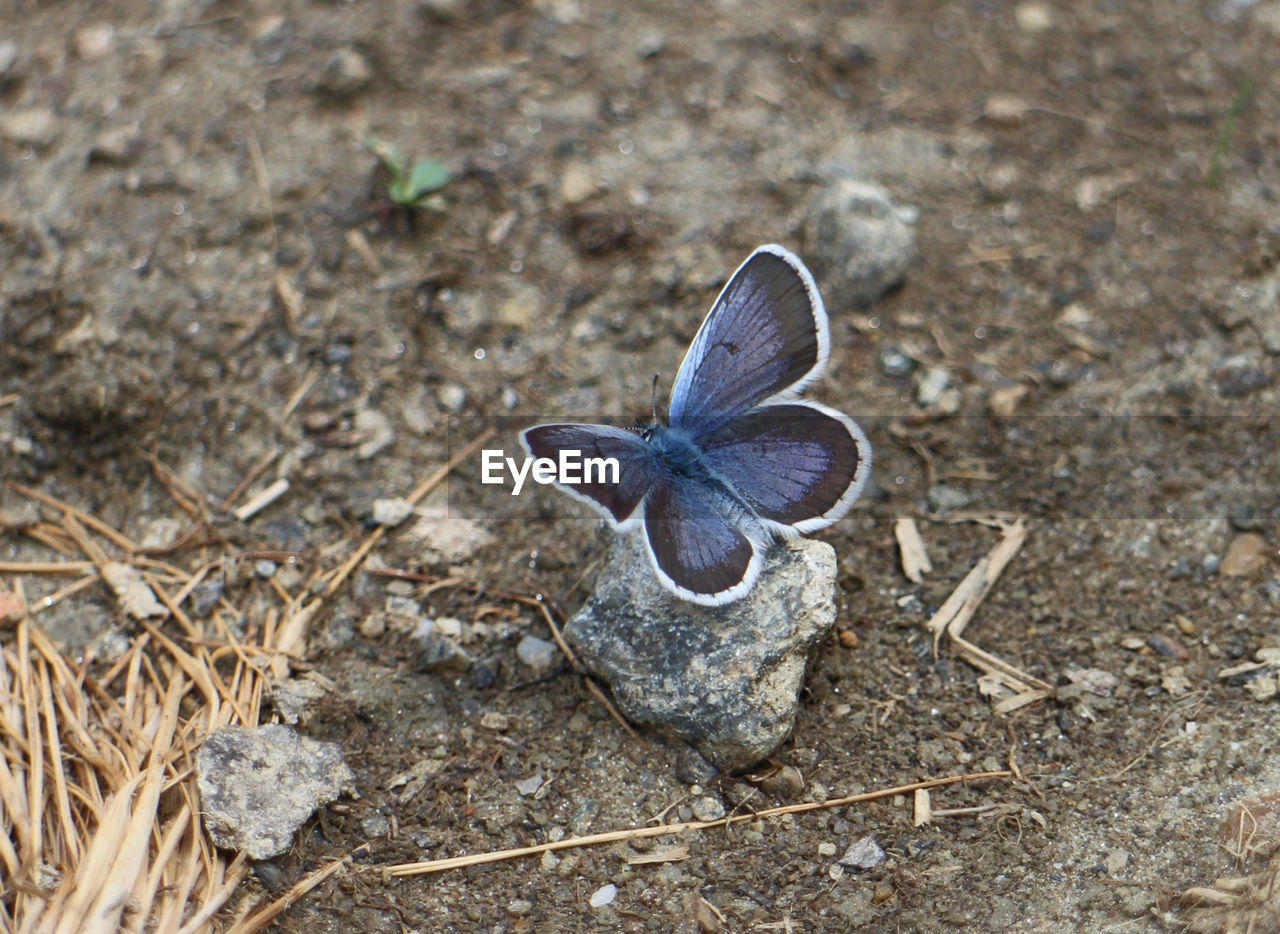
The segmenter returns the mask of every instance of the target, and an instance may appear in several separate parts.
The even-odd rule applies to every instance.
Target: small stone
[[[1236,536],[1230,543],[1218,571],[1225,577],[1246,576],[1264,567],[1267,561],[1265,540],[1258,533],[1246,532]]]
[[[717,798],[710,796],[704,796],[696,799],[692,804],[691,809],[694,817],[700,821],[713,821],[722,819],[725,815],[725,809],[723,803]]]
[[[1261,367],[1247,354],[1239,354],[1220,361],[1214,368],[1211,375],[1217,386],[1218,393],[1225,398],[1241,398],[1270,385],[1272,380]]]
[[[524,796],[529,796],[537,792],[543,786],[543,776],[539,773],[530,777],[516,781],[514,785],[518,793]]]
[[[268,580],[275,576],[278,566],[276,562],[266,559],[257,559],[254,563],[254,571],[256,576],[261,579]]]
[[[47,148],[56,138],[58,123],[56,114],[51,109],[35,107],[9,109],[0,116],[0,136],[39,149]]]
[[[1270,701],[1280,693],[1280,677],[1274,672],[1265,672],[1260,675],[1245,682],[1244,687],[1251,697],[1260,702]]]
[[[470,559],[480,550],[494,541],[494,535],[476,521],[462,517],[448,515],[443,508],[431,506],[418,509],[419,520],[413,527],[410,535],[423,553],[423,559],[432,564],[455,565],[464,563]]]
[[[100,60],[108,56],[111,52],[113,46],[114,32],[113,26],[107,22],[99,22],[80,27],[74,31],[72,38],[77,55],[82,59],[88,61]]]
[[[917,362],[898,347],[891,344],[886,344],[881,349],[879,355],[879,362],[882,372],[887,376],[894,378],[903,378],[911,375],[916,368]]]
[[[534,904],[531,900],[525,899],[515,899],[508,904],[506,909],[508,913],[514,917],[524,917],[530,914],[533,910]]]
[[[675,771],[677,779],[688,785],[699,785],[711,782],[719,773],[715,766],[709,762],[694,748],[686,746],[679,753],[676,760]]]
[[[1189,559],[1185,557],[1177,557],[1171,564],[1166,573],[1166,577],[1170,580],[1179,580],[1191,577],[1193,573],[1193,567]]]
[[[298,723],[308,706],[323,697],[326,692],[324,686],[311,678],[293,678],[282,681],[271,682],[271,699],[276,710],[287,724],[293,725]]]
[[[374,811],[363,818],[360,825],[363,837],[367,840],[385,836],[390,833],[391,826],[389,818],[379,811]]]
[[[814,260],[830,304],[835,307],[867,308],[903,279],[915,253],[915,234],[912,226],[914,211],[895,204],[886,190],[878,185],[850,178],[840,178],[821,190],[810,205],[806,224],[809,234],[808,242],[814,244]]]
[[[1049,30],[1053,25],[1053,18],[1049,7],[1041,3],[1035,2],[1025,2],[1017,5],[1014,12],[1015,22],[1019,30],[1028,34],[1038,34]]]
[[[940,367],[928,367],[917,373],[915,378],[916,400],[919,405],[926,408],[936,404],[951,382],[951,375],[949,371]]]
[[[88,162],[116,166],[123,166],[131,164],[143,150],[143,138],[138,124],[128,124],[105,129],[98,134],[91,145],[88,154]]]
[[[610,904],[615,900],[617,892],[616,885],[611,883],[603,886],[593,892],[589,899],[589,905],[593,908],[599,908]]]
[[[1129,859],[1129,855],[1127,851],[1122,849],[1118,849],[1109,852],[1104,859],[1104,865],[1109,875],[1114,878],[1119,876],[1126,869]]]
[[[939,513],[951,512],[968,506],[971,502],[971,496],[964,491],[946,484],[935,484],[927,491],[926,498],[931,509]]]
[[[1218,574],[1222,560],[1218,555],[1211,554],[1204,556],[1201,562],[1201,567],[1202,573],[1206,576],[1212,576]]]
[[[785,800],[797,798],[804,790],[805,784],[802,773],[792,765],[783,765],[760,782],[761,790],[775,797]]]
[[[1234,503],[1229,510],[1228,517],[1230,523],[1237,531],[1246,532],[1250,531],[1259,532],[1266,528],[1266,516],[1253,502]]]
[[[319,85],[320,89],[334,96],[341,97],[349,96],[362,90],[369,85],[373,75],[373,71],[367,59],[354,48],[347,47],[337,51],[327,62]]]
[[[566,164],[561,177],[560,191],[561,197],[567,205],[576,205],[586,200],[596,193],[597,187],[588,167],[580,161],[572,161]]]
[[[558,649],[555,644],[533,636],[525,635],[516,647],[516,653],[521,662],[536,671],[545,671],[550,669],[554,664],[558,655]]]
[[[385,415],[374,409],[360,409],[353,418],[353,429],[362,440],[357,446],[356,455],[359,460],[370,459],[391,445],[394,440],[394,432],[390,422]]]
[[[876,868],[886,862],[886,854],[872,836],[868,835],[852,843],[838,862],[843,866],[850,868],[864,870]]]
[[[464,409],[467,398],[467,390],[457,383],[444,383],[437,389],[437,398],[442,408],[451,413],[458,414]]]
[[[17,62],[18,54],[18,48],[16,43],[11,40],[0,40],[0,75],[4,75],[8,73]]]
[[[372,508],[372,518],[377,525],[388,527],[395,527],[406,521],[413,512],[414,506],[402,498],[381,498],[374,501]]]
[[[830,857],[835,855],[837,851],[837,848],[835,844],[830,842],[823,842],[818,845],[818,855],[821,857]]]
[[[481,716],[480,725],[485,728],[493,730],[497,732],[503,732],[509,729],[511,724],[511,719],[509,715],[496,711],[487,711]]]
[[[336,743],[319,743],[284,725],[272,724],[253,728],[225,726],[206,736],[196,757],[196,771],[203,824],[218,846],[243,852],[254,860],[270,859],[292,846],[296,832],[316,809],[336,799],[341,793],[354,791],[354,777]]]

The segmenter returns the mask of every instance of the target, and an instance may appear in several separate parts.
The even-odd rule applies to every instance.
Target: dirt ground
[[[420,573],[427,583],[361,572],[313,636],[308,663],[334,686],[302,727],[343,747],[362,794],[309,824],[291,853],[257,869],[243,897],[263,900],[330,858],[369,840],[368,866],[479,852],[678,817],[708,793],[732,809],[825,798],[1016,763],[1024,778],[935,792],[934,809],[995,807],[915,825],[906,799],[685,836],[686,860],[634,863],[640,842],[409,879],[342,873],[278,919],[279,931],[1180,931],[1197,916],[1204,930],[1280,930],[1280,906],[1195,915],[1182,892],[1263,869],[1275,837],[1245,853],[1224,825],[1233,802],[1280,792],[1280,702],[1262,686],[1276,669],[1219,677],[1280,643],[1276,276],[1280,245],[1280,2],[669,3],[452,0],[16,3],[0,29],[0,476],[68,500],[194,568],[224,554],[276,562],[288,588],[359,541],[377,498],[405,495],[495,416],[629,416],[645,412],[653,373],[666,385],[723,278],[759,243],[779,242],[807,257],[804,216],[814,194],[843,173],[877,182],[916,211],[917,256],[902,286],[868,311],[831,295],[833,365],[814,395],[859,419],[876,448],[875,488],[849,518],[821,534],[840,555],[839,633],[815,657],[796,730],[776,758],[803,776],[804,789],[708,775],[660,740],[637,746],[571,672],[541,677],[515,655],[522,635],[549,636],[540,614],[505,595],[541,595],[568,613],[583,601],[606,540],[562,502],[532,516],[488,508],[459,483],[435,503],[489,535],[425,543],[432,523],[389,536],[367,567]],[[1029,515],[1030,537],[969,626],[970,639],[1060,690],[1054,699],[998,715],[970,665],[932,647],[921,626],[998,537],[989,526],[954,517]],[[151,450],[185,484],[219,505],[273,452],[250,492],[286,476],[291,492],[245,523],[221,509],[196,529],[146,459]],[[89,590],[35,617],[72,655],[131,630],[104,592]],[[447,166],[453,179],[417,211],[392,205],[371,136]],[[470,662],[428,666],[410,633],[422,618],[455,620]],[[897,516],[917,518],[935,568],[921,585],[904,578],[892,530]],[[249,620],[273,599],[264,568],[224,585]],[[878,867],[832,871],[849,845],[871,835],[886,854]],[[48,550],[12,531],[0,538],[3,560],[41,560]],[[434,776],[407,801],[389,779],[426,760]],[[601,908],[588,900],[609,882],[618,894]],[[0,510],[31,508],[5,488]]]

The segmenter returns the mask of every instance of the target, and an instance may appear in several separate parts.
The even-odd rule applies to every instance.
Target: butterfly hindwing
[[[656,485],[646,498],[643,509],[646,546],[661,583],[684,599],[705,605],[720,605],[740,598],[751,588],[759,572],[763,539],[759,529],[735,520],[732,510],[705,488],[683,478]]]
[[[797,257],[778,245],[765,245],[753,252],[726,284],[697,333],[677,374],[670,399],[670,418],[672,426],[686,426],[694,434],[713,431],[731,417],[775,397],[795,396],[820,375],[830,351],[826,313],[812,276]]]

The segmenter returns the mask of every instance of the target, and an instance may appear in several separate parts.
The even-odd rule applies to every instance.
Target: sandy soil
[[[573,674],[539,677],[515,656],[522,635],[548,636],[539,614],[502,594],[540,594],[570,613],[583,600],[604,545],[590,521],[557,503],[531,515],[492,508],[460,483],[436,503],[491,537],[396,534],[375,555],[376,566],[478,582],[479,590],[361,574],[313,639],[309,664],[335,684],[303,728],[343,746],[363,795],[311,824],[292,853],[260,868],[244,897],[257,900],[367,839],[375,865],[496,849],[681,815],[700,795],[760,807],[1017,764],[1025,778],[935,793],[934,808],[997,807],[913,826],[910,801],[888,801],[687,837],[684,861],[632,865],[637,843],[405,881],[344,874],[289,909],[279,931],[840,930],[1179,931],[1191,917],[1179,893],[1263,868],[1272,840],[1243,858],[1222,826],[1234,801],[1280,791],[1280,703],[1259,685],[1276,670],[1218,677],[1279,642],[1277,421],[1280,3],[905,3],[588,3],[577,0],[228,3],[18,3],[0,25],[0,476],[55,494],[145,540],[187,542],[168,557],[194,567],[221,555],[274,556],[290,587],[357,540],[375,499],[405,494],[496,416],[631,416],[646,410],[653,373],[669,379],[719,284],[755,244],[780,241],[805,257],[807,205],[844,173],[878,182],[916,212],[917,256],[902,287],[867,311],[830,294],[834,365],[815,395],[863,421],[876,450],[876,490],[825,538],[842,566],[839,632],[815,657],[799,722],[777,759],[799,771],[804,789],[703,774],[667,744],[636,745]],[[997,715],[971,667],[945,652],[935,660],[922,625],[997,536],[963,515],[1029,515],[1030,537],[970,626],[970,638],[1060,690],[1054,699]],[[218,510],[210,528],[192,529],[143,456],[150,448],[184,483],[220,504],[265,456],[278,453],[253,489],[286,475],[292,492],[245,524]],[[417,212],[393,206],[370,136],[446,165],[454,178]],[[86,592],[37,618],[71,653],[127,628],[103,593]],[[420,618],[456,619],[471,664],[429,668],[410,634]],[[901,515],[917,518],[936,570],[920,585],[902,576],[892,526]],[[869,834],[888,857],[873,869],[831,872],[846,847]],[[251,618],[273,591],[250,573],[227,583],[226,595]],[[419,794],[402,801],[388,778],[427,758],[438,770]],[[34,561],[48,550],[6,532],[0,555]],[[1199,918],[1206,930],[1246,928],[1224,911]],[[947,376],[942,399],[921,390],[930,369]],[[618,895],[599,909],[587,900],[609,882]],[[537,774],[550,781],[526,796],[514,784]],[[28,508],[4,489],[0,509]]]

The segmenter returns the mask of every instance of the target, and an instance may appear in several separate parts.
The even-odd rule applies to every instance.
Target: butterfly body
[[[871,449],[859,427],[843,413],[798,396],[821,374],[829,355],[828,319],[812,278],[799,259],[781,247],[769,244],[754,251],[731,278],[704,321],[678,371],[672,392],[668,425],[656,421],[639,434],[599,425],[555,424],[526,429],[521,440],[530,455],[553,458],[565,449],[618,460],[621,475],[617,484],[556,482],[564,491],[594,507],[620,532],[642,525],[646,546],[660,582],[679,597],[707,606],[721,605],[743,597],[755,583],[768,542],[828,526],[846,513],[869,477]]]

